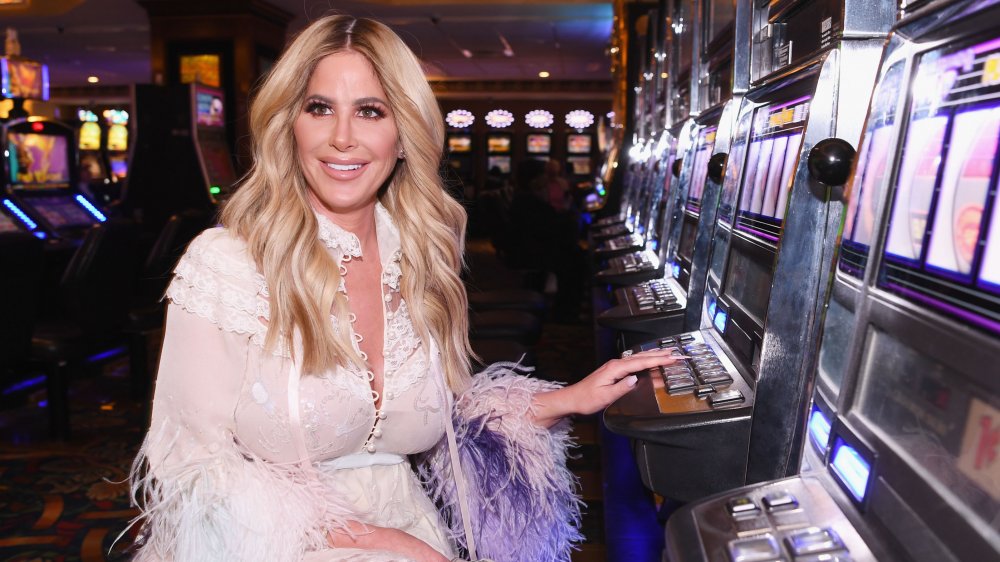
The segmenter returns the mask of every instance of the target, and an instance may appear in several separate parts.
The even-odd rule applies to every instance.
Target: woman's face
[[[397,161],[399,147],[397,126],[386,95],[369,61],[354,51],[328,55],[320,61],[310,79],[302,107],[293,127],[299,161],[309,188],[309,198],[315,209],[337,222],[337,218],[345,218],[373,208],[380,188],[390,175]]]

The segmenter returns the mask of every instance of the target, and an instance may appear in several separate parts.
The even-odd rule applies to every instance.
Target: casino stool
[[[80,371],[88,357],[124,343],[122,328],[126,321],[136,274],[140,239],[138,227],[131,221],[116,219],[91,228],[72,257],[60,281],[59,290],[63,305],[61,318],[36,325],[32,339],[31,359],[45,366],[51,436],[65,440],[70,434],[68,392],[70,381]]]
[[[130,373],[131,394],[134,399],[142,400],[147,407],[151,378],[149,371],[149,347],[150,337],[163,328],[166,307],[163,296],[172,277],[172,270],[192,239],[211,225],[212,214],[205,210],[191,209],[171,216],[161,230],[144,263],[138,281],[132,306],[129,311],[125,331],[129,337]]]
[[[531,347],[541,339],[542,321],[532,313],[521,310],[489,310],[479,311],[471,310],[470,315],[470,324],[469,333],[470,339],[509,339]]]
[[[515,362],[525,366],[533,367],[537,365],[534,352],[529,348],[515,341],[502,339],[474,339],[470,341],[473,351],[479,356],[479,360],[473,359],[472,364],[473,372],[478,372],[484,369],[490,364],[498,362]]]
[[[491,310],[519,310],[531,313],[539,317],[544,317],[547,306],[545,296],[540,292],[528,289],[496,289],[498,290],[475,291],[468,291],[468,297],[469,305],[472,310],[479,312]]]
[[[8,369],[19,369],[30,355],[32,336],[37,310],[38,298],[43,277],[43,241],[28,232],[7,232],[0,235],[0,294],[5,296],[3,319],[0,323],[0,376],[4,375]]]

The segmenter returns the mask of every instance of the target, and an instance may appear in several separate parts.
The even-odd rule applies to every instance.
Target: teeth
[[[344,165],[330,163],[325,164],[330,168],[335,170],[342,171],[350,171],[359,169],[361,166],[361,164]]]

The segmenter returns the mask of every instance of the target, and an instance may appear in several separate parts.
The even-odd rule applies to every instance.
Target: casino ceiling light
[[[87,77],[87,82],[92,84],[96,84],[100,81],[99,77],[92,75]]]
[[[548,128],[554,123],[554,115],[548,111],[539,109],[537,110],[532,110],[525,115],[525,123],[534,128]]]
[[[591,126],[594,122],[594,116],[590,111],[582,110],[573,110],[566,114],[565,121],[567,125],[575,129],[584,129]]]
[[[509,111],[502,109],[495,109],[488,113],[485,118],[488,125],[495,128],[504,128],[513,124],[514,120],[514,115]]]
[[[475,116],[470,111],[462,109],[456,109],[451,111],[446,115],[445,120],[450,127],[457,128],[465,128],[471,126],[475,120]]]
[[[541,78],[546,78],[550,77],[550,73],[547,71],[543,71],[545,70],[538,72],[538,76]]]

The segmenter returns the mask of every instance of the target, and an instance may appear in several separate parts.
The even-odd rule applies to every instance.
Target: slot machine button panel
[[[778,560],[782,560],[780,546],[772,534],[765,534],[757,536],[731,541],[728,546],[729,555],[732,562],[768,562]]]
[[[728,500],[725,507],[730,515],[735,518],[754,517],[760,514],[761,511],[759,505],[751,498],[747,496],[740,496]]]
[[[837,551],[845,549],[844,544],[836,533],[830,528],[811,527],[803,530],[790,533],[785,539],[786,545],[797,561],[804,556]]]
[[[768,493],[762,498],[762,502],[766,510],[770,512],[784,511],[798,508],[799,503],[796,497],[787,492],[783,491]]]

